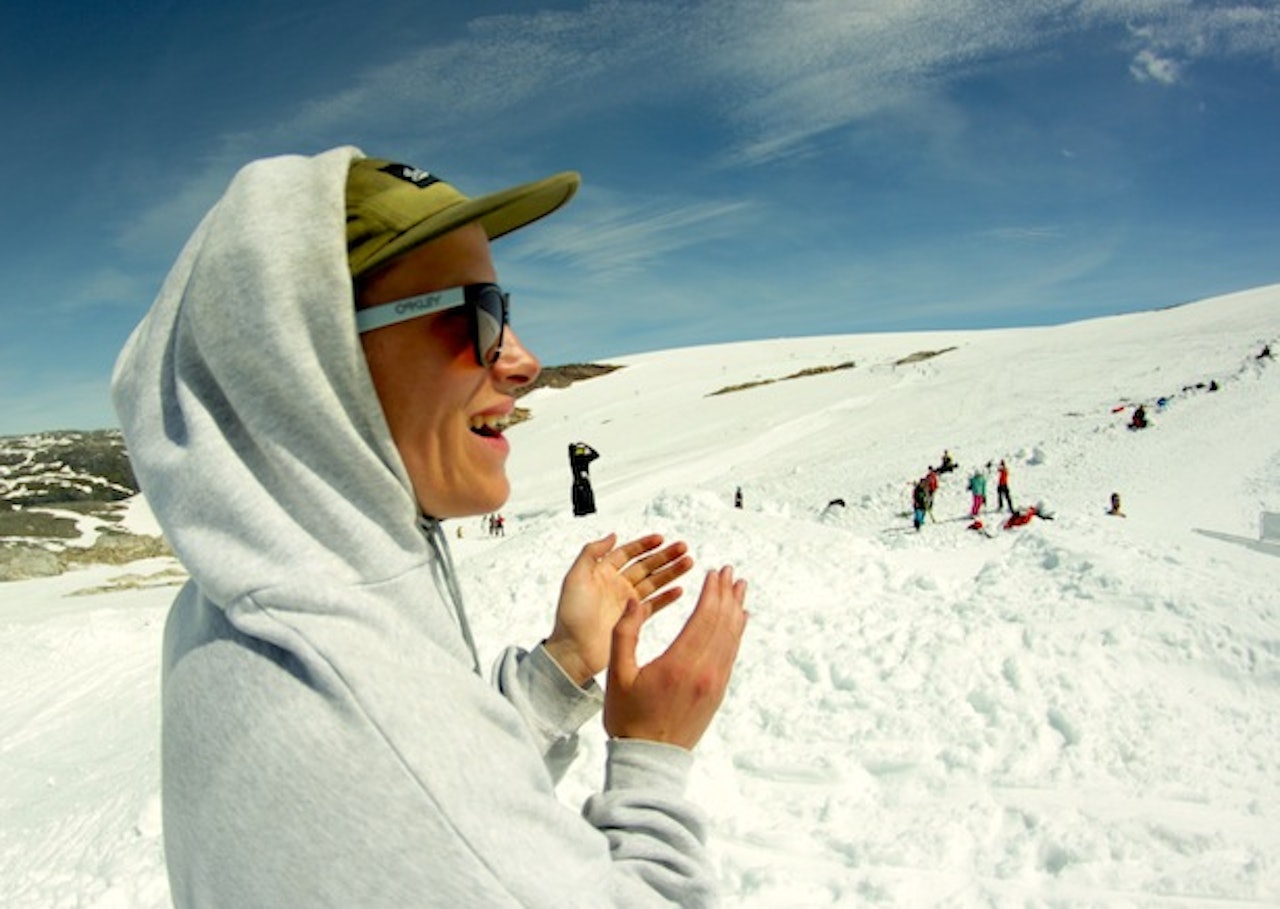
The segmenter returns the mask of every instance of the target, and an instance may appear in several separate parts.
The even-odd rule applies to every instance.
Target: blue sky
[[[239,166],[252,158],[348,145],[435,171],[473,195],[568,168],[583,172],[584,189],[564,213],[494,245],[521,338],[549,364],[589,361],[650,349],[779,336],[1040,324],[1159,307],[1280,281],[1280,2],[1152,0],[722,0],[718,2],[379,2],[71,2],[18,4],[0,24],[0,98],[7,129],[0,153],[6,179],[0,214],[0,434],[115,426],[107,385],[116,353],[149,304],[181,244]]]

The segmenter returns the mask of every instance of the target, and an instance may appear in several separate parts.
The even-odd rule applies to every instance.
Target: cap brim
[[[551,214],[569,201],[580,186],[580,173],[568,171],[459,203],[436,213],[413,226],[387,244],[360,267],[362,278],[429,241],[467,224],[479,222],[490,239],[495,239]]]

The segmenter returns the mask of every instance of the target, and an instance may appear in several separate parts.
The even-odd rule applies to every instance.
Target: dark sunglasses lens
[[[471,298],[475,332],[474,336],[477,362],[483,366],[492,366],[500,356],[505,327],[508,321],[508,297],[497,285],[480,285],[474,292]]]

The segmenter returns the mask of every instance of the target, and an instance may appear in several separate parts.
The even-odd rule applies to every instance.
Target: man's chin
[[[419,504],[424,514],[443,520],[468,518],[491,514],[501,509],[507,502],[510,492],[510,486],[505,480],[493,489],[492,494],[472,497],[465,501],[459,501],[452,503],[439,503],[433,508],[429,503],[419,500]]]
[[[488,513],[496,511],[502,508],[510,498],[511,486],[504,473],[500,483],[496,486],[492,503],[484,513]]]
[[[472,517],[491,514],[500,510],[508,501],[510,494],[510,486],[504,477],[502,482],[494,486],[491,494],[477,497],[467,510],[461,517]]]

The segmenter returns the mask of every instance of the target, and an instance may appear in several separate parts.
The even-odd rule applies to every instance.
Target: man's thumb
[[[616,540],[616,534],[611,533],[600,539],[592,541],[586,544],[583,548],[580,558],[585,560],[598,561],[606,556],[613,547]]]
[[[649,607],[633,598],[628,600],[623,612],[613,629],[609,676],[625,686],[629,685],[638,673],[636,654],[640,630],[649,613]]]

